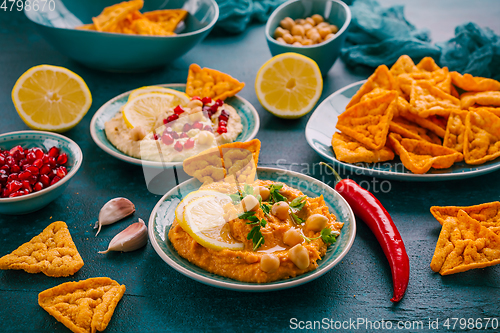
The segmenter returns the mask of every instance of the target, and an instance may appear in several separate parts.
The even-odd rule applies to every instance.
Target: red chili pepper
[[[386,209],[382,205],[378,199],[373,194],[359,186],[356,182],[350,179],[342,179],[332,167],[325,163],[321,162],[333,171],[337,181],[335,189],[349,204],[357,216],[361,218],[374,234],[382,248],[391,268],[394,292],[391,301],[396,302],[400,301],[404,295],[409,281],[409,273],[410,269],[409,260],[403,241],[400,234]]]

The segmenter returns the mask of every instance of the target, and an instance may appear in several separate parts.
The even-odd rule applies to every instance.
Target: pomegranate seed
[[[223,126],[219,126],[219,129],[218,127],[217,131],[221,136],[223,133],[227,133],[227,128]]]
[[[216,105],[221,106],[225,103],[220,99],[217,99],[215,103]]]
[[[8,172],[10,171],[10,167],[8,165],[4,165],[0,167],[0,170],[4,170],[4,171]]]
[[[183,149],[183,145],[182,143],[178,141],[174,146],[174,149],[178,151],[179,152],[181,152]]]
[[[19,180],[18,174],[16,173],[11,173],[8,177],[7,181],[9,182],[17,180]]]
[[[17,173],[21,171],[21,167],[20,169],[19,165],[15,164],[11,167],[10,171],[13,173]]]
[[[33,166],[29,166],[26,171],[28,171],[33,175],[38,175],[39,173],[39,169],[37,167]]]
[[[42,158],[42,160],[44,164],[48,164],[49,158],[49,156],[45,154],[44,155]]]
[[[158,140],[158,136],[155,132],[153,135],[154,140]]]
[[[201,98],[198,96],[194,96],[190,99],[193,100],[200,100],[201,102]]]
[[[209,125],[205,125],[205,128],[204,126],[203,130],[211,132],[213,132],[213,130],[211,126]]]
[[[191,138],[187,140],[184,145],[184,148],[189,149],[193,148],[194,147],[194,143],[195,143],[193,139]]]
[[[0,174],[0,184],[6,184],[8,180],[8,175],[4,174]]]
[[[56,176],[56,170],[52,169],[49,173],[48,176],[51,180],[52,179]]]
[[[30,184],[34,185],[38,180],[38,177],[34,175],[33,174],[29,180]]]
[[[166,123],[168,123],[176,120],[180,117],[176,114],[172,114],[174,115],[170,115],[168,118],[167,116]],[[165,124],[165,121],[164,122]]]
[[[226,110],[222,110],[221,112],[221,116],[224,116],[228,118],[230,117],[230,115]]]
[[[12,193],[8,196],[9,198],[14,197],[23,196],[21,195],[25,194],[20,191],[15,191],[17,192]]]
[[[47,174],[52,170],[50,166],[47,164],[43,165],[40,169],[40,172],[39,173],[43,175]]]
[[[173,144],[174,140],[174,138],[169,134],[164,134],[161,139],[162,141],[165,145],[169,145]]]
[[[209,97],[203,97],[201,100],[203,104],[208,104],[212,102],[212,99]]]
[[[33,189],[35,193],[36,192],[37,192],[43,189],[44,187],[44,186],[41,182],[37,182],[34,187]]]
[[[24,152],[23,148],[19,145],[18,146],[16,146],[12,148],[11,148],[9,152],[11,156],[14,156],[18,151],[19,153]]]
[[[66,164],[68,160],[67,154],[64,153],[60,155],[59,156],[57,159],[57,164],[62,165]]]
[[[4,156],[0,154],[0,165],[4,165],[6,163],[6,159],[5,156]]]
[[[11,193],[17,191],[22,188],[22,183],[16,180],[12,181],[7,184],[7,190]]]
[[[26,164],[22,166],[22,170],[25,171],[26,171],[28,167],[33,166],[29,164]]]
[[[204,129],[203,128],[203,124],[197,121],[195,121],[192,126],[192,128],[200,130]]]
[[[19,167],[21,167],[21,169],[24,165],[29,164],[28,160],[26,158],[21,160],[18,162]]]
[[[179,105],[174,109],[174,113],[177,115],[179,115],[185,112],[181,106]]]
[[[15,162],[15,160],[12,156],[8,156],[6,159],[6,164],[11,168],[13,165],[17,164]]]
[[[7,174],[7,171],[6,171],[2,169],[0,169],[0,174]]]
[[[58,182],[59,180],[60,182],[60,177],[56,176],[51,180],[50,185],[52,185]]]
[[[184,132],[180,134],[180,138],[188,138],[189,136]]]
[[[36,153],[30,152],[26,155],[26,158],[29,163],[33,163],[37,158],[35,154]]]
[[[67,170],[64,166],[60,166],[62,167],[57,168],[56,173],[59,178],[62,178],[67,175]]]
[[[223,120],[219,120],[219,126],[226,127],[227,127],[227,121]]]
[[[2,198],[4,198],[8,197],[10,193],[7,188],[5,188],[3,189],[1,194]]]
[[[50,182],[50,180],[49,176],[44,174],[39,177],[39,181],[41,182],[44,187],[45,187],[49,186]]]
[[[216,104],[212,104],[214,105],[210,106],[211,111],[214,113],[216,113],[218,109],[219,106]]]
[[[48,162],[47,164],[53,168],[56,166],[56,159],[54,157],[50,157],[48,158]]]
[[[167,127],[164,132],[163,135],[168,134],[174,139],[178,139],[179,137],[178,133],[174,131],[173,130],[171,127]]]
[[[38,148],[33,148],[32,152],[34,153],[37,159],[42,159],[44,156],[45,155],[42,149]]]
[[[191,130],[192,126],[188,123],[185,123],[183,127],[183,131],[185,132],[189,132],[187,131]]]
[[[57,158],[59,155],[59,150],[58,148],[54,146],[55,147],[50,148],[49,152],[48,153],[49,157]]]
[[[29,181],[26,180],[22,182],[23,187],[26,192],[27,189],[28,193],[31,193],[33,191],[31,185]]]
[[[42,159],[38,159],[33,162],[33,166],[39,169],[40,168],[42,167],[43,163]]]
[[[27,171],[22,171],[18,176],[19,180],[27,180],[31,177],[31,173]]]

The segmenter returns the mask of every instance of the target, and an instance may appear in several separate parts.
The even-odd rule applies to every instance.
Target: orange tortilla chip
[[[428,117],[430,118],[423,118],[419,116],[409,112],[400,112],[400,116],[412,122],[416,123],[422,127],[427,129],[433,132],[437,135],[442,138],[445,136],[446,128],[447,127],[440,122],[432,121],[435,119]],[[450,112],[448,108],[447,112]]]
[[[460,100],[444,92],[427,81],[417,81],[412,83],[412,88],[410,98],[411,112],[421,117],[426,118],[432,115],[438,115],[447,117],[449,114],[449,109],[453,109],[460,108]]]
[[[441,69],[435,62],[433,58],[429,57],[425,57],[417,64],[417,68],[420,70],[424,71],[431,72]]]
[[[483,226],[476,220],[471,217],[464,211],[460,210],[457,215],[457,220],[446,220],[443,225],[430,266],[433,271],[438,272],[442,275],[447,275],[466,271],[471,269],[488,267],[500,263],[500,237],[490,230]]]
[[[466,119],[468,111],[460,110],[456,109],[451,111],[447,124],[446,131],[443,141],[443,146],[456,150],[458,152],[463,153],[463,147],[465,131],[465,127]]]
[[[461,109],[468,109],[476,104],[483,106],[496,106],[496,107],[500,106],[500,91],[486,91],[482,92],[473,92],[465,93],[461,95]]]
[[[196,64],[191,64],[189,70],[186,87],[186,94],[190,96],[209,97],[213,99],[219,99],[224,100],[229,97],[236,95],[245,85],[244,83],[240,82],[229,75],[213,69],[203,68]]]
[[[338,121],[336,127],[342,132],[358,141],[368,148],[375,150],[382,149],[385,145],[390,123],[392,119],[398,95],[396,91],[388,91],[383,94],[375,98],[357,104],[346,110],[338,117]]]
[[[422,127],[417,124],[400,117],[396,117],[391,121],[389,131],[395,133],[400,134],[402,137],[419,140],[423,140],[440,145],[441,145],[441,141],[439,137],[434,133]]]
[[[399,58],[393,66],[391,67],[390,72],[393,76],[394,77],[396,77],[401,74],[407,73],[411,73],[419,71],[418,67],[414,64],[413,60],[407,55],[403,55],[399,57]]]
[[[238,183],[245,183],[250,184],[254,182],[256,173],[261,144],[260,140],[256,139],[247,142],[238,142],[230,143],[219,146],[219,148],[223,161],[224,168],[226,173],[226,181],[231,182],[236,179]]]
[[[486,227],[495,227],[500,226],[500,204],[499,200],[494,202],[486,203],[478,205],[468,206],[433,206],[429,209],[433,216],[437,219],[440,224],[444,224],[444,222],[450,219],[456,219],[459,211],[462,210],[466,212],[469,216],[478,221],[482,225]]]
[[[500,107],[471,107],[467,110],[472,111],[482,110],[487,111],[492,113],[499,117],[500,117]]]
[[[360,102],[362,96],[368,93],[377,88],[388,90],[397,90],[397,82],[389,71],[386,65],[380,65],[375,71],[368,79],[360,88],[352,98],[346,107],[347,109],[351,107]]]
[[[356,163],[360,162],[373,163],[391,160],[394,158],[394,153],[389,147],[385,146],[379,150],[372,150],[365,147],[355,140],[344,134],[336,132],[332,138],[332,146],[337,159],[340,161],[348,163]]]
[[[0,269],[7,270],[7,269],[24,270],[29,273],[43,273],[48,276],[55,277],[65,277],[76,273],[84,264],[82,259],[72,239],[67,226],[65,222],[59,221],[51,224],[44,229],[43,232],[33,238],[28,242],[23,244],[11,253],[0,258]]]
[[[194,156],[188,158],[183,161],[183,168],[186,173],[204,183],[218,182],[224,179],[226,174],[223,165],[221,153],[218,147],[214,147],[204,151]]]
[[[162,27],[165,31],[170,32],[174,32],[174,31],[179,23],[184,20],[188,13],[185,9],[167,9],[165,10],[158,10],[144,13],[144,16],[149,20],[156,23]]]
[[[100,15],[92,19],[97,31],[113,32],[113,28],[119,24],[122,21],[126,19],[128,14],[132,12],[140,10],[143,6],[143,0],[132,0],[123,2],[107,7],[102,11]]]
[[[495,91],[500,90],[500,82],[496,80],[487,78],[479,77],[475,77],[470,74],[466,73],[463,76],[455,71],[450,73],[453,84],[463,90],[468,91],[478,92],[487,91]]]
[[[455,161],[459,160],[461,154],[451,149],[434,144],[421,140],[409,139],[403,138],[399,135],[394,133],[389,133],[389,141],[396,154],[398,154],[403,164],[407,169],[416,174],[422,174],[427,172],[432,167],[436,169],[441,169],[450,167]]]
[[[487,161],[493,160],[500,156],[500,118],[494,114],[488,111],[480,109],[475,110],[477,111],[469,111],[466,119],[464,141],[464,156],[466,164],[481,164]]]
[[[96,30],[96,28],[94,24],[93,23],[91,24],[87,24],[80,26],[79,26],[74,29],[87,30]]]
[[[38,296],[38,302],[40,306],[56,319],[68,328],[75,333],[96,333],[96,331],[104,331],[108,325],[112,317],[118,303],[124,294],[126,287],[111,279],[106,277],[99,277],[75,282],[68,282],[46,290],[41,292]]]
[[[134,20],[131,24],[131,30],[135,32],[135,34],[143,35],[160,36],[171,36],[176,34],[168,30],[167,30],[159,24],[151,21],[146,18],[141,18],[143,19],[138,19]]]

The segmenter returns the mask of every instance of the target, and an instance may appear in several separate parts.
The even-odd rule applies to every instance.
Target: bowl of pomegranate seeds
[[[24,214],[36,211],[44,207],[61,195],[81,165],[83,158],[82,151],[76,143],[65,136],[53,133],[37,131],[21,131],[0,134],[0,214]]]

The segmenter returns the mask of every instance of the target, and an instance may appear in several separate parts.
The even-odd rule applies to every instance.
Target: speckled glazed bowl
[[[0,148],[3,150],[10,149],[18,145],[26,149],[36,147],[42,148],[46,151],[54,146],[58,147],[62,153],[66,153],[68,157],[68,161],[65,165],[69,173],[58,182],[40,191],[18,197],[8,198],[0,198],[0,214],[5,214],[14,215],[31,213],[44,207],[61,195],[69,184],[73,176],[76,174],[82,163],[83,155],[79,146],[73,141],[62,135],[48,132],[36,131],[21,131],[0,134]]]
[[[293,52],[304,55],[314,60],[318,65],[323,76],[325,76],[331,68],[338,57],[342,46],[346,37],[346,33],[351,21],[351,13],[349,8],[344,2],[335,0],[309,0],[305,1],[299,0],[290,0],[278,7],[272,14],[267,22],[265,32],[268,45],[272,55],[275,56],[282,53]],[[281,20],[287,17],[291,17],[292,19],[305,18],[315,14],[319,14],[323,16],[326,21],[339,27],[339,30],[334,37],[322,43],[309,46],[295,46],[278,42],[273,36],[275,30],[279,25]],[[310,8],[305,8],[304,3],[309,3]]]
[[[206,37],[218,19],[219,11],[217,3],[213,0],[147,0],[140,12],[164,9],[177,9],[182,8],[190,12],[184,22],[184,29],[174,36],[152,36],[106,33],[88,30],[79,30],[73,28],[85,24],[92,23],[92,17],[98,16],[105,7],[121,2],[117,0],[50,0],[43,9],[36,10],[31,6],[25,11],[26,17],[36,24],[39,33],[56,49],[70,58],[89,67],[107,71],[126,72],[134,72],[147,70],[167,64],[191,50],[194,46]]]

